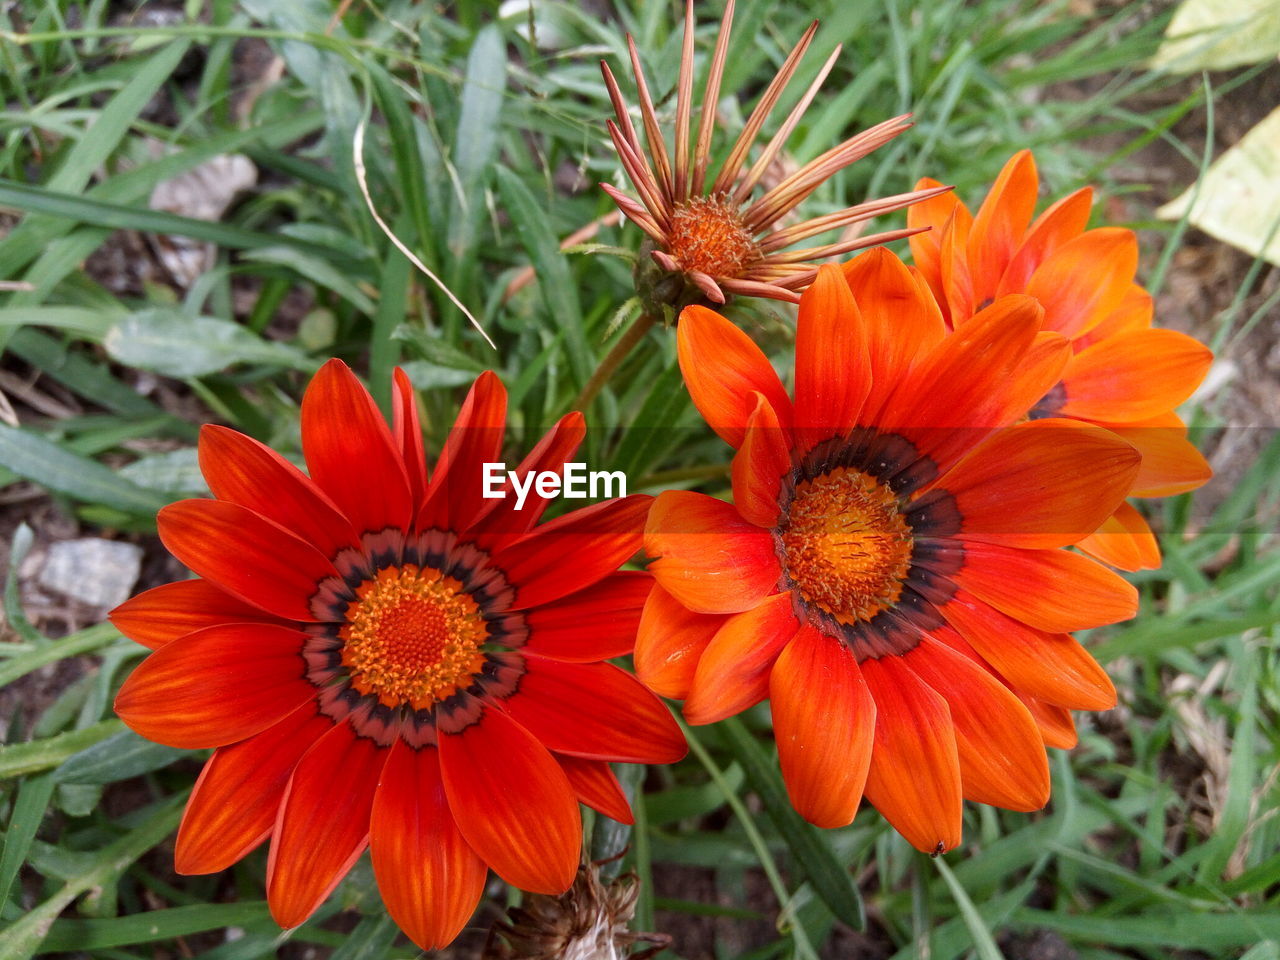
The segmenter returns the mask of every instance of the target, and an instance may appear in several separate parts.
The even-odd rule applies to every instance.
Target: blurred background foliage
[[[263,904],[264,851],[220,876],[179,878],[172,871],[172,832],[202,757],[145,743],[111,717],[112,692],[143,651],[100,621],[126,593],[184,575],[154,538],[155,509],[204,490],[193,451],[199,423],[222,421],[297,456],[298,396],[310,373],[329,355],[347,359],[385,403],[396,363],[422,388],[428,450],[438,450],[466,384],[482,369],[497,369],[511,393],[513,457],[563,413],[637,309],[630,275],[640,231],[618,225],[597,182],[622,182],[602,124],[610,109],[597,64],[604,58],[624,77],[624,32],[634,33],[664,116],[672,113],[681,13],[673,2],[322,2],[318,0],[192,0],[177,2],[15,0],[0,12],[0,539],[8,545],[0,645],[0,960],[58,951],[103,958],[405,957],[413,953],[384,917],[364,863],[304,927],[281,934]],[[1280,338],[1278,271],[1154,210],[1184,191],[1276,104],[1280,77],[1273,53],[1201,75],[1194,57],[1148,69],[1174,10],[1165,2],[959,0],[789,3],[746,0],[739,7],[720,116],[734,130],[812,17],[823,24],[775,125],[838,42],[845,51],[788,147],[786,163],[803,163],[853,131],[909,110],[915,129],[823,185],[802,210],[811,217],[936,176],[974,204],[1011,152],[1032,147],[1051,197],[1092,182],[1103,192],[1094,217],[1143,231],[1143,279],[1158,296],[1157,321],[1210,341],[1221,357],[1189,412],[1220,477],[1203,491],[1156,505],[1166,566],[1141,576],[1142,616],[1086,639],[1122,688],[1117,710],[1081,718],[1081,747],[1054,757],[1054,801],[1032,816],[970,806],[963,848],[939,861],[919,857],[870,810],[843,831],[818,832],[788,814],[761,714],[696,732],[693,755],[675,768],[624,771],[638,797],[625,865],[644,880],[635,926],[672,935],[669,957],[1041,960],[1152,958],[1280,960],[1277,679]],[[587,461],[627,472],[633,492],[685,485],[724,495],[728,449],[702,425],[681,386],[670,331],[654,329],[591,406]],[[363,123],[368,194],[385,222],[478,319],[497,349],[391,243],[366,206],[352,141]],[[787,368],[791,307],[737,302],[729,310]],[[468,931],[442,957],[475,957],[512,895],[495,883]],[[698,59],[705,70],[721,6],[699,2]],[[560,239],[595,223],[591,238],[562,251]],[[620,841],[601,827],[597,850]]]

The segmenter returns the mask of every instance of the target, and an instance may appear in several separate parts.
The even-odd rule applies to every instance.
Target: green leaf
[[[136,312],[110,328],[103,339],[103,346],[114,359],[124,364],[177,378],[189,378],[217,372],[237,363],[259,363],[309,370],[315,366],[304,354],[289,345],[262,339],[246,328],[232,322],[210,317],[191,316],[175,308],[154,307]]]
[[[3,850],[0,854],[0,904],[6,903],[13,883],[39,828],[52,796],[54,781],[50,775],[25,780],[18,790],[9,824],[5,834]]]
[[[17,474],[55,491],[89,503],[111,506],[130,513],[153,514],[169,502],[168,498],[137,486],[96,461],[79,456],[37,434],[0,424],[0,464]]]
[[[979,960],[1005,960],[997,947],[990,931],[967,893],[942,858],[936,857],[933,861],[949,889],[953,898],[960,910],[963,920],[971,935],[975,952]]]
[[[64,306],[18,307],[0,308],[0,327],[17,327],[29,325],[65,330],[70,334],[92,340],[100,340],[112,320],[111,315],[101,310]]]
[[[151,742],[130,730],[121,730],[73,755],[61,764],[54,773],[55,781],[65,784],[105,784],[127,779],[161,768],[188,754],[187,751]]]
[[[259,249],[247,255],[245,259],[285,266],[314,283],[320,291],[329,290],[346,300],[366,315],[372,315],[377,309],[372,299],[367,295],[351,280],[330,262],[286,246],[278,246]]]
[[[1183,73],[1194,73],[1204,70],[1220,70],[1274,59],[1280,52],[1280,6],[1272,0],[1183,0],[1168,23],[1163,42],[1150,63],[1151,68]]]
[[[162,941],[227,927],[241,927],[271,918],[265,901],[242,903],[209,903],[146,911],[135,915],[106,919],[62,919],[55,921],[40,947],[41,953],[69,951],[78,952]]]
[[[460,185],[454,199],[455,212],[450,220],[449,245],[455,257],[461,260],[475,247],[477,228],[484,210],[483,189],[496,156],[502,105],[506,80],[506,54],[500,30],[492,24],[478,33],[469,54],[453,151],[453,159]]]
[[[377,960],[385,955],[399,932],[396,923],[384,912],[380,911],[376,914],[364,917],[342,946],[332,953],[329,960]]]
[[[123,730],[123,722],[117,719],[109,719],[82,729],[35,741],[0,746],[0,779],[27,775],[57,767],[71,757],[85,749]]]

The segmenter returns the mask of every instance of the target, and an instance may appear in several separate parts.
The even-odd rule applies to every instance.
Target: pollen
[[[713,278],[733,278],[741,275],[745,267],[759,257],[760,253],[752,234],[743,222],[738,206],[722,195],[693,197],[674,206],[667,238],[667,249],[683,270],[701,272]]]
[[[482,647],[487,637],[487,625],[475,600],[463,588],[460,582],[435,569],[410,565],[384,568],[356,589],[357,598],[348,606],[345,624],[338,635],[343,639],[342,662],[348,668],[352,686],[362,694],[374,694],[385,706],[424,709],[467,686],[471,678],[484,666]]]
[[[913,538],[895,493],[874,478],[854,469],[840,468],[798,483],[777,532],[785,572],[807,605],[813,605],[841,623],[850,624],[868,620],[898,602],[910,568]]]

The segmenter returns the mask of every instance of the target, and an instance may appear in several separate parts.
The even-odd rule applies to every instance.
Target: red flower
[[[573,882],[582,846],[578,800],[628,823],[630,810],[606,762],[671,762],[685,754],[683,739],[664,705],[628,674],[602,660],[630,652],[649,577],[615,570],[638,549],[650,498],[636,496],[600,503],[538,525],[548,501],[534,493],[519,513],[512,499],[482,499],[482,463],[500,461],[507,395],[496,376],[486,373],[476,381],[429,480],[412,389],[398,370],[392,429],[347,366],[335,359],[318,372],[301,404],[303,447],[310,479],[269,448],[233,430],[208,425],[200,437],[201,467],[217,500],[184,500],[160,512],[159,533],[169,550],[203,578],[154,588],[116,609],[111,619],[125,634],[155,650],[131,675],[116,698],[117,713],[149,739],[182,748],[217,748],[199,778],[179,831],[175,860],[182,874],[222,871],[270,837],[267,890],[271,913],[284,928],[301,924],[329,894],[368,844],[384,902],[400,926],[424,949],[449,943],[469,918],[481,894],[488,866],[511,884],[540,893],[561,893]],[[582,441],[584,422],[576,412],[563,418],[523,462],[518,472],[560,470]]]
[[[959,843],[962,797],[1019,810],[1039,809],[1049,797],[1049,774],[1043,744],[1068,745],[1074,737],[1067,708],[1106,709],[1115,703],[1111,681],[1068,632],[1124,619],[1136,612],[1136,591],[1109,569],[1065,548],[1087,536],[1119,505],[1139,468],[1138,451],[1108,431],[1056,418],[1018,424],[1025,411],[1057,381],[1071,351],[1065,337],[1041,330],[1043,309],[1025,295],[1001,298],[950,336],[927,288],[893,255],[881,249],[864,254],[855,266],[857,302],[840,268],[825,265],[799,304],[793,400],[763,353],[727,319],[701,307],[686,308],[677,327],[680,365],[695,403],[713,429],[737,449],[732,472],[734,505],[692,491],[663,492],[650,512],[645,541],[656,583],[642,617],[636,650],[637,673],[660,694],[686,698],[684,714],[691,723],[711,723],[770,698],[782,770],[793,804],[812,823],[829,827],[849,823],[864,794],[913,845],[933,853]]]
[[[910,238],[914,260],[937,298],[950,327],[960,329],[983,304],[996,297],[1022,292],[1038,299],[1045,309],[1044,328],[1064,334],[1071,342],[1072,354],[1059,379],[1027,412],[1033,417],[1062,417],[1105,426],[1132,443],[1144,456],[1130,495],[1162,498],[1202,486],[1212,475],[1207,462],[1187,438],[1186,426],[1174,411],[1202,383],[1213,358],[1208,348],[1179,331],[1152,329],[1153,297],[1134,281],[1138,258],[1137,238],[1132,230],[1110,227],[1087,229],[1093,191],[1086,186],[1052,205],[1033,221],[1039,181],[1032,153],[1025,150],[1010,158],[975,217],[954,195],[935,197],[913,207],[907,216],[910,226],[934,228]],[[1123,569],[1158,568],[1160,552],[1146,520],[1126,502],[1080,548]],[[925,177],[916,186],[924,189],[936,183]]]

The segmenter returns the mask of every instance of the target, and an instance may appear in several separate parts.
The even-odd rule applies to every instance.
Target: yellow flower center
[[[722,195],[693,197],[676,205],[672,213],[667,245],[669,253],[685,271],[698,271],[714,278],[732,278],[738,276],[746,265],[759,257],[759,251],[751,233],[742,221],[738,207]]]
[[[384,568],[356,589],[357,599],[348,606],[345,623],[339,634],[343,641],[342,662],[348,667],[352,686],[362,694],[374,693],[382,704],[393,707],[409,704],[415,709],[424,709],[467,686],[484,665],[482,647],[488,636],[487,626],[474,599],[462,589],[462,583],[436,569],[408,565]]]
[[[913,540],[911,530],[894,494],[887,486],[858,470],[839,468],[798,484],[778,531],[786,573],[806,603],[816,606],[843,624],[869,620],[898,601],[910,568]]]

